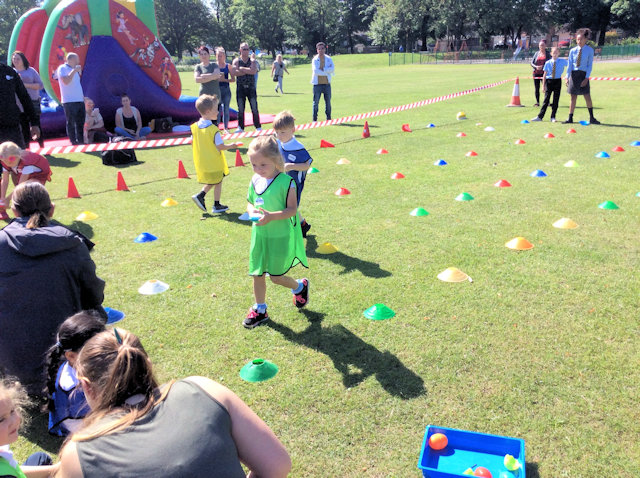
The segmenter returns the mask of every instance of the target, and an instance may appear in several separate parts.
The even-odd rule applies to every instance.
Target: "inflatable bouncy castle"
[[[81,82],[85,96],[91,97],[99,108],[108,127],[113,125],[116,109],[121,106],[120,96],[126,93],[141,113],[145,124],[153,118],[172,117],[175,122],[191,123],[198,118],[193,97],[181,97],[181,85],[180,78],[169,54],[159,40],[153,0],[45,0],[42,7],[31,9],[20,18],[13,30],[9,47],[9,57],[14,50],[23,51],[33,67],[39,71],[47,93],[52,101],[48,107],[43,106],[42,129],[47,136],[65,135],[65,116],[59,105],[59,85],[54,72],[64,61],[67,53],[74,52],[79,55],[82,68]]]

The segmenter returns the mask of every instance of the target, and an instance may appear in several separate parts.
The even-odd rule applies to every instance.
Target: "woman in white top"
[[[142,120],[139,110],[135,107],[131,105],[131,99],[126,94],[121,97],[122,107],[116,111],[115,123],[116,125],[114,132],[120,136],[124,136],[134,140],[145,139],[146,136],[150,134],[151,130],[149,127],[142,127]]]

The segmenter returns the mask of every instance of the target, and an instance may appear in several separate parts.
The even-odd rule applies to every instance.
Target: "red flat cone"
[[[341,196],[343,195],[347,195],[351,194],[349,190],[345,188],[339,188],[335,193],[335,195]]]
[[[182,161],[180,160],[179,159],[178,170],[178,175],[177,177],[181,179],[189,179],[189,178],[188,174],[187,174]]]
[[[617,146],[613,148],[613,151],[616,152],[623,152],[625,151],[623,147],[619,146]]]
[[[572,128],[569,129],[565,132],[568,134],[575,134],[576,132],[576,130]]]
[[[406,176],[399,172],[398,172],[391,174],[391,179],[401,179],[406,178],[404,177]]]
[[[322,139],[320,143],[320,147],[323,148],[331,148],[335,147],[333,144],[323,139]]]
[[[516,140],[514,144],[519,145],[525,144],[527,143],[523,140],[521,139],[517,139],[519,140]]]
[[[364,138],[368,138],[370,137],[370,133],[369,128],[368,121],[365,121],[364,128],[363,127],[362,137]]]
[[[382,148],[377,151],[377,154],[388,154],[388,151],[386,149]]]
[[[129,191],[129,190],[122,174],[119,170],[117,176],[117,186],[116,190],[119,191]]]
[[[547,139],[555,138],[555,137],[552,133],[548,133],[544,135],[544,138]]]
[[[245,165],[242,159],[241,154],[239,150],[236,150],[235,157],[235,165],[236,167],[240,167],[245,166]]]
[[[81,198],[81,197],[75,184],[72,177],[69,177],[68,184],[68,189],[67,198]]]
[[[456,136],[460,138],[460,137],[464,137],[468,136],[463,132],[461,132],[456,135]]]
[[[502,179],[494,184],[495,187],[502,187],[500,188],[507,187],[511,187],[512,185],[506,180]]]
[[[410,128],[409,124],[403,124],[402,127],[402,131],[407,132],[412,132],[411,128]]]
[[[468,157],[477,156],[479,155],[474,151],[470,151],[466,153],[467,158]]]

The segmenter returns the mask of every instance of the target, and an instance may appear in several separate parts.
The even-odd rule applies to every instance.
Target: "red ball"
[[[492,476],[491,472],[487,469],[483,467],[478,467],[474,472],[474,476],[488,478],[492,478]]]
[[[429,445],[432,449],[437,450],[442,450],[447,446],[448,442],[446,435],[440,433],[436,433],[431,435],[429,439]]]

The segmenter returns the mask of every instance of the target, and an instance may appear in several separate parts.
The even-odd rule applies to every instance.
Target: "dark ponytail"
[[[29,218],[26,228],[32,229],[49,225],[49,215],[52,205],[49,195],[45,187],[41,184],[34,181],[18,184],[14,190],[12,197],[14,207],[19,213],[21,217]]]

